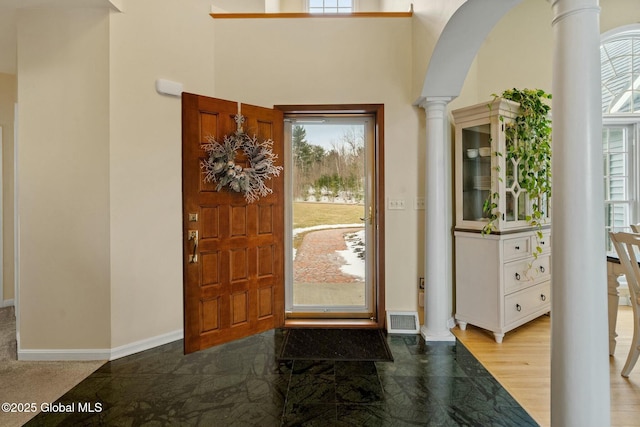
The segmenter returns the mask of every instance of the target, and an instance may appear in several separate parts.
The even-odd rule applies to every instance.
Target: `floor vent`
[[[415,334],[419,333],[419,327],[420,329],[418,314],[417,312],[387,312],[387,332],[397,334]]]

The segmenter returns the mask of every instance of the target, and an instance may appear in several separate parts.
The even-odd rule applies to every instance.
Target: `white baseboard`
[[[183,338],[183,330],[181,329],[172,332],[145,339],[114,348],[111,349],[111,354],[109,360],[114,360],[156,347],[179,340]]]
[[[127,356],[162,345],[178,340],[183,339],[183,329],[175,331],[110,349],[18,349],[18,360],[33,361],[64,361],[113,360]]]
[[[110,355],[110,349],[18,349],[18,360],[27,361],[77,361],[108,360]]]
[[[456,341],[455,336],[448,330],[440,332],[436,334],[430,331],[423,325],[421,328],[420,332],[425,341],[430,342],[432,341],[437,342],[451,342],[453,345]]]
[[[10,299],[8,300],[2,300],[2,302],[0,304],[0,308],[8,307],[13,306],[14,306],[14,299]]]

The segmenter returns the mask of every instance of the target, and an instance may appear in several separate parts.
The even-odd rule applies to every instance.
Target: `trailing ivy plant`
[[[518,114],[513,121],[505,121],[501,115],[499,120],[504,124],[505,140],[505,153],[496,152],[495,155],[504,156],[507,163],[514,159],[518,160],[518,169],[514,173],[521,188],[527,192],[530,205],[530,212],[526,215],[525,219],[531,226],[536,228],[538,240],[543,237],[541,229],[546,220],[545,204],[549,205],[551,194],[551,120],[549,116],[550,107],[544,100],[551,100],[551,95],[540,89],[514,89],[504,90],[500,96],[493,94],[494,99],[501,98],[519,103],[520,107]],[[483,234],[487,234],[494,230],[497,220],[502,213],[497,211],[498,207],[499,193],[494,191],[484,203],[483,209],[489,220],[482,230]],[[543,250],[537,245],[535,256]]]

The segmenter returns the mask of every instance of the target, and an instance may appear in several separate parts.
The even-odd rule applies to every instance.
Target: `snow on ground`
[[[351,233],[345,236],[345,242],[347,245],[347,250],[335,251],[345,259],[345,264],[340,267],[342,272],[356,277],[363,281],[365,280],[365,271],[364,244],[365,232],[364,229],[353,233]]]

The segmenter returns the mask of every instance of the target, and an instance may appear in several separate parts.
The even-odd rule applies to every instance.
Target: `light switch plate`
[[[404,199],[399,199],[389,198],[388,201],[388,209],[391,210],[403,210],[406,208],[406,204]]]

